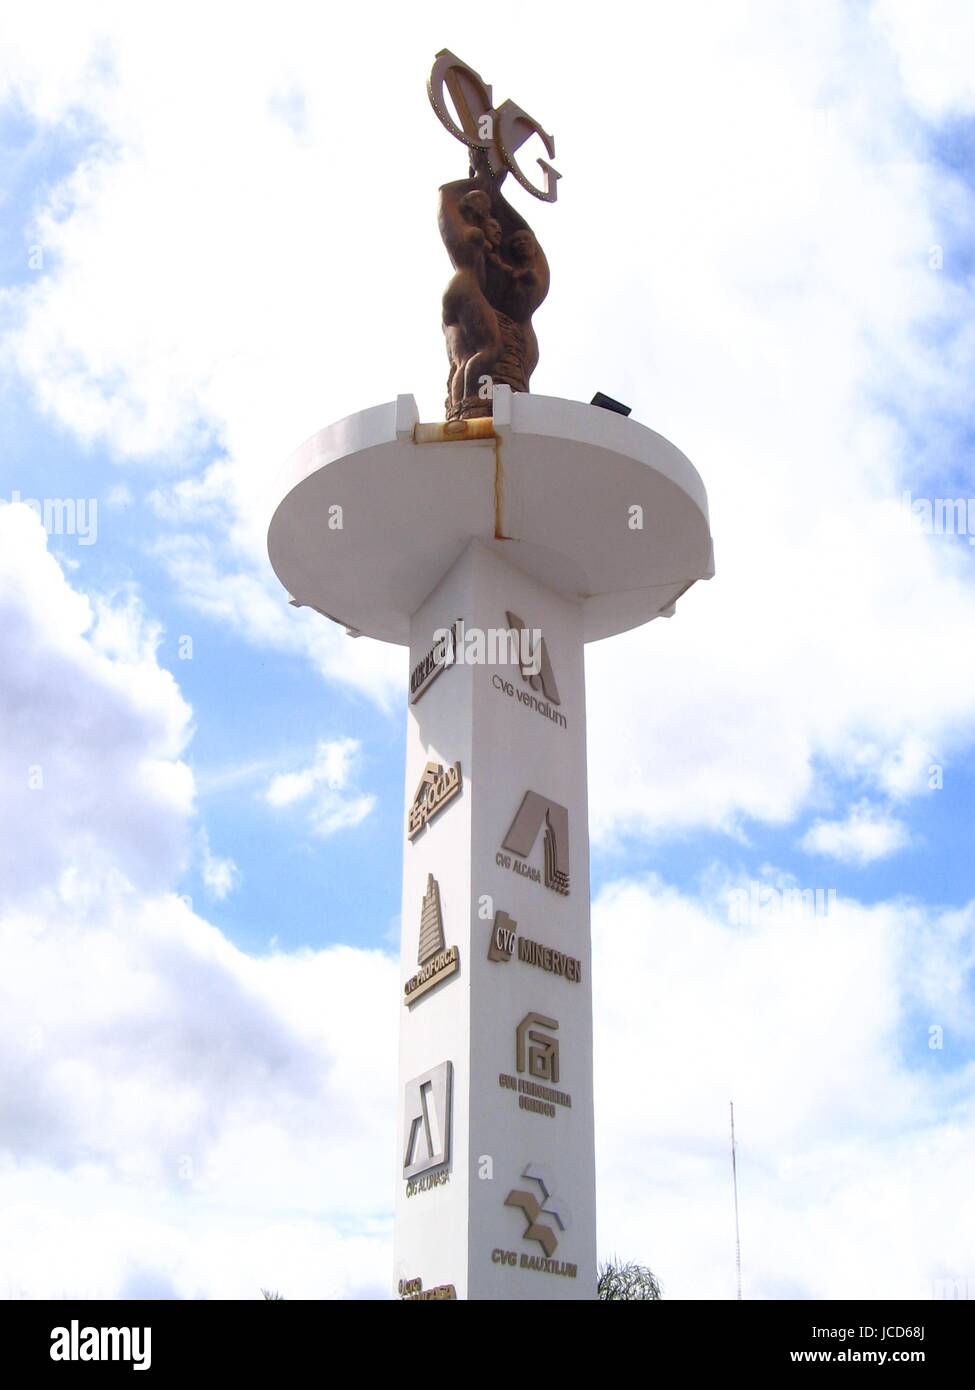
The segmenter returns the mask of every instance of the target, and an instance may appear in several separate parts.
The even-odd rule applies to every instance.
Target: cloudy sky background
[[[675,619],[588,649],[600,1251],[650,1262],[670,1297],[734,1297],[734,1235],[727,1120],[735,1098],[745,1297],[933,1297],[941,1279],[975,1281],[975,853],[975,554],[967,536],[922,535],[903,499],[974,496],[972,390],[975,361],[975,12],[966,2],[531,6],[509,27],[448,6],[50,5],[8,7],[0,21],[0,411],[0,805],[0,1296],[253,1297],[264,1284],[294,1297],[387,1296],[391,1255],[405,656],[290,608],[266,561],[267,480],[301,439],[341,415],[412,391],[426,420],[440,417],[445,373],[438,304],[449,270],[434,224],[437,184],[464,174],[464,153],[432,116],[423,85],[435,51],[448,45],[555,132],[562,179],[554,208],[512,191],[547,249],[554,286],[539,316],[538,392],[585,400],[602,388],[689,454],[709,488],[718,576],[681,600]],[[52,535],[16,497],[97,500],[96,533]],[[775,893],[786,887],[834,890],[827,916],[775,913]]]

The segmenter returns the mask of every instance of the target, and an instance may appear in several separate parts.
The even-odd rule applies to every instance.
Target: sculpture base
[[[599,640],[671,613],[676,600],[697,580],[712,576],[713,557],[705,490],[698,474],[684,455],[660,435],[628,418],[579,402],[510,391],[501,385],[494,390],[492,419],[437,426],[420,425],[412,396],[359,412],[311,436],[287,462],[275,482],[268,542],[271,564],[297,606],[312,606],[353,632],[408,645],[411,617],[474,537],[497,551],[505,561],[583,608],[583,640]]]
[[[457,405],[452,405],[449,399],[445,402],[445,417],[448,422],[470,419],[492,418],[493,408],[492,400],[475,396],[465,398]]]

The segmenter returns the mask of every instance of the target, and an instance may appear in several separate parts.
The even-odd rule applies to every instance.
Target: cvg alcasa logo
[[[540,830],[544,827],[544,881],[547,887],[563,895],[568,895],[570,890],[569,866],[568,809],[534,791],[527,791],[504,839],[502,848],[518,858],[513,860],[502,853],[497,856],[497,864],[536,881],[541,881],[539,871],[526,862],[536,842]]]

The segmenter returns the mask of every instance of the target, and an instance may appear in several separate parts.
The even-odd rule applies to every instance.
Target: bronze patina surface
[[[554,139],[531,117],[511,101],[492,107],[491,89],[478,74],[445,49],[437,57],[427,88],[438,118],[469,150],[469,176],[441,186],[438,217],[440,232],[455,272],[444,295],[442,322],[449,362],[446,408],[448,422],[491,416],[493,386],[502,384],[525,393],[538,359],[538,345],[531,318],[548,293],[550,277],[546,257],[527,221],[502,197],[501,185],[510,171],[527,190],[544,201],[555,202],[558,174],[545,160],[539,160],[548,180],[544,191],[530,182],[514,158],[518,147],[536,133],[554,158]],[[444,100],[445,86],[451,97],[461,124],[453,119]]]

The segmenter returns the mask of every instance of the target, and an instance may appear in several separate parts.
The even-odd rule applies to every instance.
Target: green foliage
[[[661,1300],[662,1294],[659,1282],[650,1268],[633,1262],[624,1262],[615,1257],[612,1260],[600,1265],[597,1272],[597,1297],[601,1300]]]
[[[624,1262],[616,1257],[599,1266],[597,1273],[597,1296],[599,1300],[658,1300],[662,1298],[661,1285],[650,1268],[633,1262]],[[268,1301],[285,1301],[279,1292],[261,1288],[263,1298]]]

